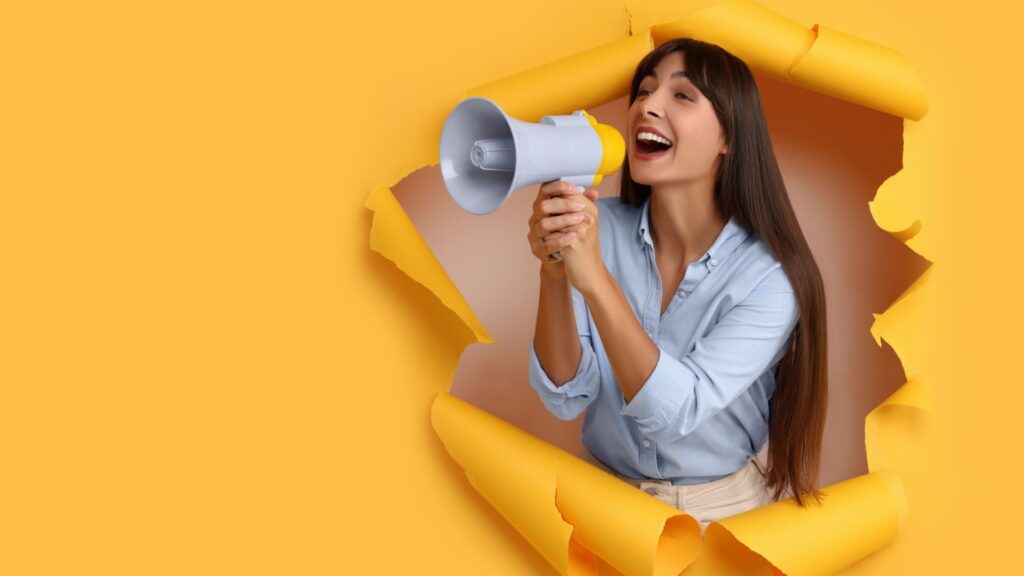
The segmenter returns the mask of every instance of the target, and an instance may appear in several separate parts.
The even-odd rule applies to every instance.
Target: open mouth
[[[671,143],[667,143],[664,139],[657,138],[650,134],[642,132],[637,137],[635,148],[638,155],[645,156],[651,156],[663,153],[673,146]]]

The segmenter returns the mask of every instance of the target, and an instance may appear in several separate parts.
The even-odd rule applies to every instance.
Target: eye
[[[649,91],[642,89],[638,89],[637,94],[637,98],[644,95],[649,94]],[[680,92],[675,94],[677,97],[680,96],[684,99],[689,100],[693,100],[687,94]]]

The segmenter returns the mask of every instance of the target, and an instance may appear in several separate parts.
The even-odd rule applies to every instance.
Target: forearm
[[[559,386],[571,380],[579,368],[582,352],[574,316],[572,297],[569,287],[569,283],[561,269],[542,264],[540,276],[540,289],[537,320],[535,329],[534,344],[538,360],[552,382]]]
[[[630,402],[649,378],[657,365],[660,354],[659,349],[644,330],[614,278],[605,270],[601,281],[595,284],[594,288],[583,294],[594,322],[600,335],[611,366],[626,401]]]

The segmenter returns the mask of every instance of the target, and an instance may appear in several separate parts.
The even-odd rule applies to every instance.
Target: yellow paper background
[[[28,4],[7,10],[0,24],[3,95],[0,161],[0,262],[3,270],[0,340],[0,573],[551,573],[551,567],[472,490],[429,426],[429,403],[447,386],[463,345],[476,338],[430,294],[368,249],[371,215],[363,206],[368,191],[394,182],[431,159],[393,154],[395,136],[437,142],[441,118],[461,91],[623,38],[631,25],[623,3],[524,2],[500,6],[469,2],[431,6],[233,5]],[[997,573],[1012,561],[1018,517],[1016,412],[1022,398],[1017,384],[1016,223],[1021,205],[1014,169],[1021,125],[1012,56],[1020,52],[1017,15],[995,6],[867,1],[837,6],[765,0],[764,5],[808,27],[816,23],[898,49],[912,62],[929,94],[929,115],[905,132],[915,180],[884,186],[875,202],[892,203],[887,230],[921,229],[908,244],[934,262],[927,281],[877,320],[875,331],[895,348],[911,381],[927,383],[941,422],[934,447],[892,445],[888,457],[903,463],[912,512],[895,542],[845,571],[850,574]],[[682,2],[630,2],[634,31],[668,19]],[[938,455],[938,468],[920,454]]]

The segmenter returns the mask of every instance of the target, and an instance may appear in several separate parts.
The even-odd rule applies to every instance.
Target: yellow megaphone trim
[[[599,137],[602,148],[602,159],[591,186],[598,186],[605,175],[613,173],[621,167],[625,153],[625,143],[621,134],[612,126],[598,123],[595,118],[584,110],[580,111],[589,122]]]

